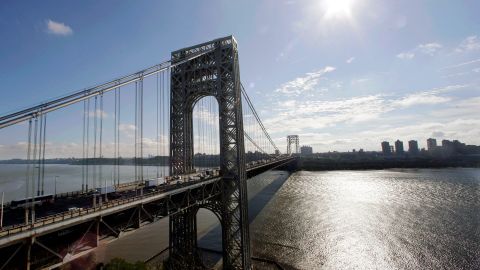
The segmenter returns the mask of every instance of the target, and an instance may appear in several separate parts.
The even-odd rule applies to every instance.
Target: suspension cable
[[[35,192],[35,167],[34,165],[32,169],[31,194],[31,202],[30,206],[31,210],[31,220],[32,224],[34,223],[35,219],[35,210],[34,206]],[[38,140],[37,142],[38,126],[38,117],[35,117],[34,122],[34,126],[33,147],[33,156],[32,154],[33,160],[33,164],[36,164],[35,159],[37,156],[37,148]]]
[[[115,187],[118,176],[116,175],[117,173],[118,160],[117,145],[117,120],[118,112],[117,114],[118,107],[117,109],[118,104],[117,103],[118,89],[115,89],[114,92],[114,131],[114,152],[113,156],[114,160],[114,164],[112,174],[113,179],[114,183],[112,183]]]
[[[158,180],[159,174],[159,165],[160,161],[159,150],[159,120],[160,122],[159,101],[160,96],[159,93],[159,75],[157,72],[156,79],[156,160],[156,177]]]
[[[38,147],[38,151],[37,170],[37,190],[36,195],[39,196],[40,196],[41,175],[41,171],[42,159],[41,160],[42,155],[42,151],[43,133],[43,115],[40,115],[39,130]]]
[[[88,99],[87,102],[87,117],[86,126],[87,124],[86,133],[86,160],[85,158],[86,164],[86,183],[85,181],[86,186],[85,191],[88,192],[89,190],[89,169],[90,165],[89,158],[89,153],[90,145],[89,147],[90,137],[90,107],[91,99]]]
[[[261,128],[263,132],[270,142],[275,149],[275,150],[279,150],[271,138],[259,117],[251,101],[242,84],[241,85],[241,89],[242,93],[246,100],[249,107],[251,108],[252,112]]]
[[[245,137],[258,149],[263,153],[266,153],[261,147],[257,145],[253,139],[245,132],[244,133]]]
[[[118,108],[117,127],[117,171],[117,184],[120,185],[120,157],[121,159],[120,150],[120,128],[121,108],[121,93],[120,88],[121,87],[117,88],[118,92]]]
[[[31,153],[32,130],[32,119],[29,119],[28,123],[28,134],[27,153],[27,157],[26,176],[26,180],[25,185],[26,189],[25,198],[27,200],[29,196],[30,179]],[[28,207],[25,207],[25,224],[28,224]]]
[[[98,120],[97,122],[98,114],[97,116],[98,110],[98,96],[95,96],[94,103],[94,111],[93,115],[94,119],[94,135],[93,156],[93,162],[94,162],[93,166],[93,170],[92,175],[93,173],[93,180],[92,178],[94,192],[93,197],[93,207],[96,208],[96,198],[97,178],[98,178],[97,173],[97,124]]]
[[[103,92],[100,96],[100,108],[99,112],[100,116],[99,145],[99,155],[98,162],[101,163],[97,166],[99,166],[99,185],[98,185],[101,191],[102,184],[104,183],[103,178],[103,155],[102,151],[103,129],[103,116],[104,112],[103,107]],[[106,184],[104,187],[105,199],[107,199]]]
[[[41,188],[41,195],[44,195],[44,189],[45,171],[45,154],[46,140],[46,136],[47,118],[47,114],[43,114],[43,119],[44,117],[43,124],[43,140],[42,159],[42,165]]]

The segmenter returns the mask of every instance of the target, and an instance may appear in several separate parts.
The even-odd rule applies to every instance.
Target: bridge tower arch
[[[217,100],[219,108],[220,167],[222,192],[216,203],[220,203],[222,226],[223,269],[251,269],[246,175],[242,107],[238,54],[236,42],[232,35],[201,44],[172,52],[171,56],[172,64],[177,63],[171,70],[171,76],[170,149],[170,175],[177,175],[193,172],[193,128],[192,113],[194,104],[203,97],[212,96]],[[196,248],[196,209],[186,209],[170,217],[170,258],[179,260],[193,256]],[[197,54],[199,56],[184,62],[182,60]]]

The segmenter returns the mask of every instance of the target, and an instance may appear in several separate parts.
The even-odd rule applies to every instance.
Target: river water
[[[252,243],[254,255],[274,259],[290,269],[480,269],[480,169],[409,169],[405,170],[308,172],[298,172],[290,177],[252,224]]]
[[[248,182],[251,243],[253,256],[277,261],[286,269],[480,269],[480,169],[420,169],[312,172],[301,171],[289,176],[286,172],[272,171],[253,178]],[[114,257],[123,257],[131,261],[144,260],[154,255],[168,245],[168,219],[164,219],[102,247],[96,254],[97,260],[106,261]],[[221,250],[221,236],[218,219],[206,209],[198,212],[198,236],[200,246]],[[73,171],[81,178],[81,167],[66,165],[50,165],[49,177],[59,174],[63,175],[62,192],[77,186],[78,179],[68,173]],[[22,181],[2,176],[0,180],[0,190],[10,189],[12,194],[23,194]],[[124,167],[124,175],[129,174],[131,169]],[[155,175],[156,171],[151,167],[148,174]],[[3,176],[6,167],[0,167]]]

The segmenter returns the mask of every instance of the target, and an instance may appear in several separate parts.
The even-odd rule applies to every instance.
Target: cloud
[[[396,55],[396,57],[405,60],[409,60],[413,59],[416,55],[416,53],[420,53],[432,56],[439,50],[444,47],[440,43],[432,42],[431,43],[421,44],[418,45],[413,49],[409,51],[403,52]]]
[[[383,96],[379,95],[370,95],[350,98],[325,101],[326,100],[306,100],[302,101],[294,100],[278,101],[275,107],[276,111],[275,116],[268,118],[264,122],[270,132],[274,133],[284,131],[287,126],[290,132],[301,132],[307,129],[315,129],[327,127],[342,123],[356,123],[376,119],[381,114],[387,111],[391,110],[384,101]]]
[[[473,64],[478,63],[480,63],[480,59],[476,59],[474,60],[473,60],[457,64],[449,66],[444,67],[441,69],[440,70],[450,69],[455,68],[463,67],[464,66]]]
[[[318,84],[320,80],[324,74],[332,72],[336,70],[336,67],[327,66],[323,68],[313,72],[306,73],[305,76],[299,77],[291,81],[285,83],[275,90],[275,92],[293,96],[298,96],[304,92],[313,90]]]
[[[255,88],[255,83],[254,82],[250,82],[249,84],[249,88]]]
[[[451,98],[442,96],[438,96],[436,92],[430,91],[428,92],[423,92],[411,94],[399,99],[392,102],[392,105],[396,107],[401,107],[405,108],[417,105],[436,104],[443,103],[447,102],[451,100]]]
[[[101,118],[99,117],[107,118],[108,116],[108,114],[106,112],[99,109],[98,108],[95,114],[95,111],[92,111],[88,112],[88,116],[93,117],[94,117]]]
[[[437,138],[441,138],[445,137],[445,133],[440,131],[436,131],[432,132],[432,137]]]
[[[316,130],[329,127],[336,128],[340,126],[347,127],[355,127],[357,123],[367,123],[371,124],[385,116],[390,117],[387,113],[416,106],[423,105],[450,104],[453,100],[453,98],[444,94],[467,87],[467,85],[448,85],[448,86],[421,91],[414,92],[403,96],[383,95],[379,94],[375,95],[360,96],[343,99],[329,100],[321,100],[314,97],[303,100],[279,100],[275,105],[270,117],[265,118],[264,122],[270,133],[280,133],[285,131],[285,127],[288,127],[289,132],[304,132],[308,130]],[[406,117],[405,111],[402,114],[399,118]]]
[[[480,49],[480,41],[476,35],[472,35],[464,39],[458,46],[455,50],[457,52],[463,52],[475,50]]]
[[[397,53],[396,57],[404,60],[409,60],[414,58],[415,56],[415,54],[411,52],[403,52],[398,54]]]
[[[47,32],[51,34],[65,36],[73,34],[73,31],[71,27],[65,24],[60,22],[56,22],[49,19],[46,22]]]
[[[355,59],[355,57],[350,57],[350,58],[346,60],[347,65],[348,64],[351,64]]]
[[[417,49],[423,53],[426,54],[430,55],[434,55],[437,51],[443,47],[441,44],[437,43],[429,43],[425,44],[422,44],[418,45]]]
[[[405,108],[417,105],[421,105],[436,104],[445,103],[451,101],[451,97],[441,96],[440,94],[462,89],[466,88],[469,85],[450,85],[445,87],[430,89],[432,90],[421,91],[409,94],[396,100],[392,100],[391,105],[397,108]]]
[[[134,136],[135,135],[136,127],[135,125],[131,124],[120,124],[119,127],[119,131],[125,135],[126,136],[130,138]]]
[[[359,78],[361,79],[356,79],[352,81],[352,84],[358,84],[363,83],[371,80],[369,79],[371,78]]]

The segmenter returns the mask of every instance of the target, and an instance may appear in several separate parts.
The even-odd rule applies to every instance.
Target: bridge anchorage
[[[9,202],[0,230],[0,270],[13,269],[53,269],[87,256],[98,247],[135,231],[141,227],[167,217],[169,218],[169,257],[165,263],[169,269],[204,269],[197,247],[197,213],[200,208],[208,209],[218,217],[222,230],[223,269],[251,269],[247,189],[247,179],[279,166],[296,166],[292,155],[282,155],[267,132],[240,81],[237,45],[234,37],[230,36],[172,52],[170,60],[129,75],[25,109],[0,117],[0,132],[11,126],[27,124],[27,160],[25,184],[25,198]],[[44,194],[45,154],[49,149],[45,141],[49,134],[46,124],[47,114],[51,128],[53,112],[77,107],[83,103],[83,157],[79,159],[82,171],[81,183],[74,183],[68,193]],[[219,110],[219,168],[207,169],[195,174],[193,113],[195,104],[205,97],[216,99]],[[156,177],[145,179],[143,169],[144,156],[143,145],[144,86],[148,91],[147,78],[154,79],[156,74],[157,137]],[[123,114],[133,114],[135,131],[134,153],[135,178],[120,177],[120,153],[129,149],[120,147],[120,93],[131,94],[135,93],[134,113],[124,108]],[[102,114],[97,115],[98,110],[103,111],[103,99],[114,98],[114,150],[109,161],[102,153],[102,132],[104,128]],[[102,173],[102,163],[114,161],[111,178],[112,186],[106,186],[107,176]],[[169,175],[159,173],[162,159],[169,164]],[[160,137],[165,138],[162,143],[170,148],[161,156],[159,151]]]
[[[225,269],[251,269],[250,251],[246,173],[242,108],[242,102],[237,45],[234,36],[230,36],[172,52],[172,64],[181,61],[187,56],[201,52],[208,51],[200,56],[182,64],[175,66],[171,71],[171,132],[170,165],[171,175],[179,175],[193,172],[193,138],[192,113],[195,103],[203,97],[212,96],[217,100],[219,107],[220,143],[220,168],[222,175],[220,196],[211,199],[208,203],[219,217],[222,229],[223,263]],[[189,268],[193,268],[196,246],[196,212],[199,208],[190,208],[170,217],[170,260],[172,264]]]

